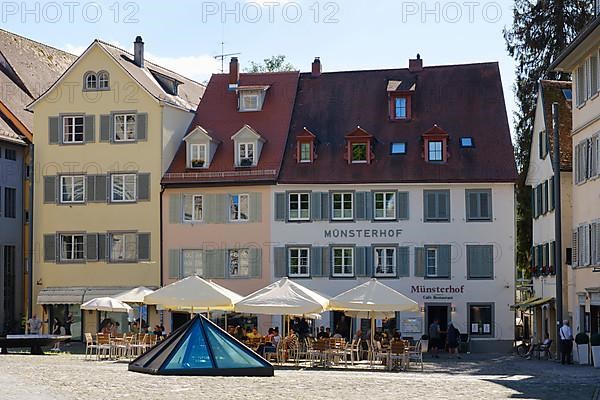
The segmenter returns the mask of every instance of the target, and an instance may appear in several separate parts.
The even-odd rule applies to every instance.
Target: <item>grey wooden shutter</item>
[[[367,257],[370,247],[355,247],[355,275],[359,277],[363,277],[367,276],[367,270],[366,265],[367,261]]]
[[[287,194],[284,192],[276,192],[274,201],[275,211],[274,219],[277,221],[285,221],[287,213]]]
[[[214,222],[219,223],[228,223],[230,220],[230,212],[231,196],[227,194],[216,194],[214,202]]]
[[[94,201],[99,202],[104,202],[108,201],[108,184],[109,180],[107,175],[96,175],[95,180],[95,186],[94,190],[95,194],[95,198]]]
[[[321,211],[321,201],[322,199],[321,192],[312,192],[311,195],[311,220],[316,221],[318,221],[322,219]]]
[[[555,241],[552,241],[550,245],[550,262],[549,260],[550,271],[548,271],[552,274],[556,274],[556,245]]]
[[[319,277],[323,276],[322,259],[322,254],[323,248],[314,246],[314,247],[310,248],[310,269],[311,269],[310,273],[311,277]]]
[[[438,277],[447,278],[451,277],[451,245],[439,245],[438,248],[438,260],[437,258],[438,266]]]
[[[322,272],[322,276],[326,277],[330,276],[331,254],[331,248],[329,247],[324,247],[322,250],[321,255]]]
[[[366,253],[366,260],[365,258],[366,266],[366,276],[369,277],[373,277],[374,275],[374,251],[372,247],[368,247]]]
[[[226,277],[227,264],[226,262],[228,253],[228,249],[212,248],[204,251],[204,255],[205,263],[204,268],[205,272],[204,274],[207,278],[222,279]]]
[[[396,192],[397,204],[397,219],[402,220],[409,220],[409,192]]]
[[[415,247],[415,271],[414,273],[415,277],[424,277],[425,275],[425,248],[423,247]]]
[[[330,208],[329,199],[330,197],[328,192],[322,192],[321,195],[321,220],[328,220],[329,218],[330,212]]]
[[[182,197],[180,193],[174,193],[169,196],[169,222],[172,224],[177,224],[182,222]],[[208,217],[207,213],[205,213],[205,217]]]
[[[60,117],[49,117],[49,123],[48,127],[49,131],[49,144],[56,144],[60,143]]]
[[[44,235],[44,261],[49,262],[56,262],[58,258],[57,235],[53,234]]]
[[[202,212],[203,216],[203,221],[208,224],[212,223],[216,223],[215,215],[216,209],[216,203],[217,199],[215,194],[203,194],[202,202],[203,208]],[[179,222],[181,222],[183,210],[181,207],[184,205],[181,203],[179,207],[180,209],[179,214]]]
[[[150,173],[137,173],[137,193],[138,201],[150,201]]]
[[[112,126],[111,121],[111,115],[100,115],[100,141],[103,142],[107,142],[111,141]]]
[[[93,115],[86,115],[84,118],[84,141],[87,143],[91,143],[95,142],[95,116]]]
[[[546,214],[548,210],[548,183],[546,180],[542,185],[542,197],[543,195],[542,204],[543,204],[542,207],[543,213]]]
[[[262,249],[259,247],[250,247],[249,250],[249,278],[260,278],[262,271]]]
[[[493,245],[467,245],[467,270],[469,279],[493,279]]]
[[[150,233],[139,233],[137,238],[138,248],[138,260],[151,260],[151,238]]]
[[[440,219],[450,220],[450,191],[442,191],[438,193],[438,206],[437,204]]]
[[[365,220],[366,218],[366,192],[356,192],[354,196],[354,211],[356,220]]]
[[[97,238],[98,248],[98,260],[104,260],[108,259],[108,253],[107,248],[108,250],[107,235],[105,234],[99,233]]]
[[[262,193],[249,193],[249,209],[250,213],[249,220],[251,222],[262,222]]]
[[[426,221],[430,220],[435,219],[437,215],[436,210],[436,192],[424,191],[424,220]]]
[[[368,220],[373,220],[374,216],[373,207],[374,209],[373,202],[373,193],[371,192],[366,192],[365,195],[365,219]]]
[[[410,275],[409,251],[409,247],[399,247],[397,250],[397,275],[400,277],[409,277]]]
[[[288,272],[287,263],[287,256],[285,247],[274,247],[273,250],[274,264],[273,268],[275,277],[279,278],[287,276],[287,270]]]
[[[178,249],[169,249],[169,278],[174,279],[181,279],[181,263],[180,259],[181,255],[181,251]]]
[[[215,253],[215,277],[223,279],[227,276],[229,267],[229,249],[223,248],[225,249],[218,249]]]
[[[549,179],[549,186],[548,184],[549,190],[549,211],[553,211],[555,209],[554,192],[554,186],[555,180],[554,176]]]
[[[96,176],[94,175],[87,175],[86,178],[86,188],[85,192],[86,196],[86,201],[89,202],[93,202],[95,199],[95,180]]]
[[[87,234],[86,237],[86,259],[90,261],[93,261],[98,260],[98,234],[91,233],[93,234]]]
[[[44,203],[56,203],[58,200],[57,181],[58,177],[56,176],[44,176]]]
[[[145,113],[138,113],[136,117],[136,139],[142,141],[147,139],[147,114]]]

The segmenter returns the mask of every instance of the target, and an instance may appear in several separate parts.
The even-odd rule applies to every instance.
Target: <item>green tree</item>
[[[286,61],[286,55],[276,55],[269,58],[263,60],[263,63],[258,63],[251,60],[251,66],[248,68],[246,68],[246,72],[254,73],[273,72],[292,71],[296,68],[290,63]]]
[[[530,247],[532,242],[532,229],[531,190],[525,184],[530,154],[530,149],[539,79],[571,79],[567,74],[556,74],[547,72],[549,66],[591,19],[592,13],[592,2],[588,0],[514,0],[513,23],[510,28],[505,28],[503,32],[508,52],[516,61],[516,78],[513,88],[519,106],[514,116],[514,129],[516,138],[515,153],[519,174],[517,190],[517,265],[519,269],[528,271]]]

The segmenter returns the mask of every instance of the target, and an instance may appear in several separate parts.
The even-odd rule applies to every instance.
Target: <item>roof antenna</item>
[[[220,72],[223,73],[224,71],[224,60],[228,57],[242,54],[239,52],[235,53],[231,53],[225,54],[224,51],[224,43],[222,40],[221,45],[221,54],[214,56],[214,59],[220,60],[221,62],[221,68]]]

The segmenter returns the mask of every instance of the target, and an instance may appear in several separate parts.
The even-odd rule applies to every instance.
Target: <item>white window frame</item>
[[[117,114],[114,114],[113,127],[114,128],[113,139],[116,142],[133,142],[137,140],[137,114],[133,113],[121,113]],[[123,138],[118,138],[117,135],[118,127],[122,122],[118,122],[118,118],[123,118]],[[128,135],[128,129],[130,124],[133,124],[133,130]],[[128,122],[129,117],[133,117],[133,122]]]
[[[388,246],[379,246],[374,248],[373,253],[373,263],[374,275],[377,277],[395,277],[397,274],[397,248]],[[388,266],[388,253],[390,250],[392,253],[392,264]],[[381,265],[382,271],[378,273],[379,261],[381,260],[383,261]],[[392,273],[387,271],[388,267],[391,267]],[[381,257],[379,252],[382,252]]]
[[[308,142],[300,142],[299,145],[300,146],[299,153],[299,162],[302,163],[308,163],[312,162],[312,143]],[[308,158],[303,158],[303,148],[304,146],[308,146]]]
[[[288,276],[296,278],[310,277],[310,256],[311,256],[309,247],[289,247],[288,250]],[[292,270],[292,259],[297,259],[297,272],[294,273]],[[301,272],[303,268],[306,268],[305,272]],[[306,263],[302,264],[303,259]],[[304,255],[301,253],[305,253]]]
[[[288,198],[288,219],[291,221],[309,221],[311,217],[310,209],[311,205],[310,192],[295,192],[293,193],[289,193]],[[306,201],[307,207],[306,212],[306,216],[302,216],[302,197],[306,197]],[[295,196],[297,205],[296,210],[292,209],[292,200]],[[297,211],[297,216],[292,217],[292,211]]]
[[[331,253],[332,277],[354,277],[354,266],[355,262],[354,257],[354,248],[352,247],[336,246],[331,248]],[[336,263],[335,265],[336,258],[336,254],[335,254],[337,250],[342,251],[342,263],[340,266],[342,272],[336,272]],[[346,260],[347,256],[346,252],[350,252],[350,256],[351,264],[346,264]],[[347,270],[349,266],[350,271],[348,273]]]
[[[85,142],[85,117],[82,115],[72,115],[68,116],[62,116],[62,144],[76,144]],[[72,131],[70,132],[66,132],[67,126],[68,126],[67,121],[71,122],[70,127],[71,125]],[[76,132],[78,127],[81,127],[81,132]],[[80,135],[82,139],[76,139]],[[76,120],[81,120],[81,123],[80,123]]]
[[[231,194],[229,199],[230,203],[230,213],[229,217],[231,222],[245,222],[249,221],[250,217],[250,198],[249,194]],[[243,218],[243,210],[240,209],[241,207],[243,197],[247,200],[245,202],[247,209],[245,214],[246,218]],[[234,200],[237,196],[237,209],[233,209],[236,205]]]
[[[78,233],[76,234],[60,234],[60,260],[64,262],[79,262],[85,260],[85,248],[86,250],[85,234]],[[66,237],[71,238],[71,250],[66,252],[69,254],[64,253],[65,247],[65,241]],[[82,239],[79,243],[75,244],[75,238]],[[78,253],[82,253],[80,258],[77,257]],[[80,246],[82,247],[78,250],[76,246]]]
[[[428,141],[428,146],[427,151],[428,161],[436,162],[440,162],[444,161],[444,157],[443,146],[444,144],[442,140],[432,140]],[[435,144],[439,144],[439,150],[437,148],[433,149],[432,150],[432,145],[434,145]],[[432,158],[432,154],[436,155],[437,157],[439,151],[439,158],[439,159],[435,158],[437,159]]]
[[[132,203],[137,201],[137,174],[133,173],[126,173],[122,174],[119,173],[115,174],[111,174],[111,202],[116,203]],[[122,199],[115,198],[115,180],[117,179],[122,180]],[[127,183],[126,181],[128,177],[133,177],[133,198],[126,198],[126,194],[131,187],[127,188],[127,185],[131,185],[131,182]]]
[[[354,220],[353,206],[354,208],[354,199],[353,192],[333,192],[331,196],[331,220]],[[336,203],[335,196],[341,196],[339,203],[340,203],[341,209],[340,207],[341,216],[337,217],[335,215],[335,209]],[[349,209],[345,208],[345,204],[346,202],[345,197],[350,195],[350,205],[351,205]],[[348,211],[350,212],[350,216],[343,216]]]
[[[97,88],[100,90],[106,90],[110,88],[110,80],[109,75],[107,71],[100,71],[97,75]]]
[[[260,111],[261,109],[261,97],[259,93],[254,92],[250,92],[244,93],[244,91],[240,92],[240,111],[245,112]],[[252,99],[250,98],[254,98],[256,102],[256,106],[254,107],[246,107],[246,100]]]
[[[245,278],[249,277],[250,273],[250,258],[249,249],[244,248],[242,249],[232,249],[228,251],[228,276],[231,278]],[[237,253],[237,271],[235,274],[233,271],[234,260],[232,260],[232,255]],[[247,265],[245,267],[245,274],[241,274],[242,268],[242,259],[243,261],[242,253],[246,254],[245,260]]]
[[[254,142],[241,142],[237,144],[238,150],[238,166],[246,166],[242,164],[242,159],[251,159],[251,164],[247,166],[255,166],[256,158],[256,146]],[[250,148],[252,151],[252,156],[249,158]]]
[[[94,73],[87,73],[85,77],[85,86],[86,90],[96,90],[98,87],[98,78],[96,74]]]
[[[204,276],[205,272],[204,267],[204,255],[203,250],[199,249],[183,249],[181,256],[182,263],[181,265],[182,271],[181,271],[184,277],[195,275],[200,276]],[[189,268],[194,270],[193,274],[187,274],[186,263],[189,257],[186,257],[186,255],[192,255],[191,260],[193,265]],[[199,260],[200,268],[198,266],[198,262]]]
[[[189,145],[189,167],[195,169],[208,168],[209,163],[207,149],[208,151],[208,146],[204,143],[199,144],[197,143],[193,143]],[[194,166],[194,160],[201,160],[200,155],[203,155],[203,160],[204,162],[202,166]]]
[[[394,119],[397,120],[404,120],[408,118],[408,98],[405,96],[396,96],[398,97],[394,97]],[[397,103],[401,100],[405,101],[403,107],[399,107]],[[399,116],[398,111],[403,109],[404,111],[404,115],[400,115]]]
[[[78,204],[85,203],[86,199],[86,179],[85,175],[66,175],[64,176],[60,176],[60,203],[65,204]],[[81,200],[75,200],[76,189],[76,179],[81,180],[81,186],[82,188],[81,193],[82,195]],[[63,197],[65,193],[64,192],[64,187],[68,187],[68,191],[66,194],[70,196],[72,200],[67,200]]]
[[[438,249],[433,247],[426,247],[425,250],[425,277],[438,277]],[[433,254],[433,258],[429,257]]]
[[[395,220],[397,213],[397,209],[396,211],[397,205],[396,192],[390,191],[378,191],[373,193],[373,209],[374,211],[373,216],[375,220]],[[386,215],[388,210],[386,206],[388,203],[388,195],[392,196],[393,211],[393,215],[391,216]],[[377,201],[378,203],[377,197],[382,195],[383,197],[384,206],[383,210],[377,208]],[[378,211],[382,211],[383,216],[378,216]]]
[[[133,232],[111,232],[109,235],[109,261],[112,263],[137,263],[138,259],[138,242],[137,233]],[[119,256],[115,257],[114,240],[119,237],[122,237],[123,243],[119,252],[123,254],[123,258],[119,258]],[[134,242],[133,246],[134,250],[134,255],[130,258],[127,257],[130,249],[132,237]]]
[[[369,155],[368,156],[369,148],[369,144],[364,142],[353,142],[355,143],[350,143],[350,151],[351,163],[354,164],[363,164],[368,163]],[[354,160],[354,146],[364,146],[365,148],[365,159],[363,160],[358,159]]]

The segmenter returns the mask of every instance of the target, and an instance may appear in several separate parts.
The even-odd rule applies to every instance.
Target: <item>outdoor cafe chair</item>
[[[94,339],[93,338],[92,334],[88,332],[84,333],[86,344],[85,355],[84,359],[87,360],[89,356],[90,358],[94,355],[94,351],[98,352],[98,345]]]
[[[96,339],[97,346],[96,357],[97,360],[101,359],[103,355],[104,356],[109,359],[112,358],[112,350],[111,339],[109,334],[102,333],[98,333]]]
[[[329,339],[322,339],[317,341],[312,345],[312,349],[309,354],[310,358],[311,366],[315,366],[319,365],[323,366],[327,366],[329,361],[330,351]]]
[[[388,370],[392,370],[397,367],[400,369],[406,370],[408,362],[408,356],[406,343],[403,341],[395,341],[391,343],[390,351],[386,354],[388,354]]]
[[[353,339],[351,343],[347,344],[344,350],[345,357],[346,356],[350,356],[351,365],[355,365],[355,362],[360,361],[361,344],[361,340],[360,338],[356,339],[357,338]]]
[[[371,365],[376,362],[383,362],[387,361],[387,353],[383,349],[380,341],[376,341],[372,344],[369,340],[368,344],[369,358]]]
[[[421,373],[424,369],[423,360],[422,344],[421,340],[418,340],[413,348],[408,350],[408,361],[407,368],[410,367],[410,363],[413,362],[420,364],[421,369]]]

